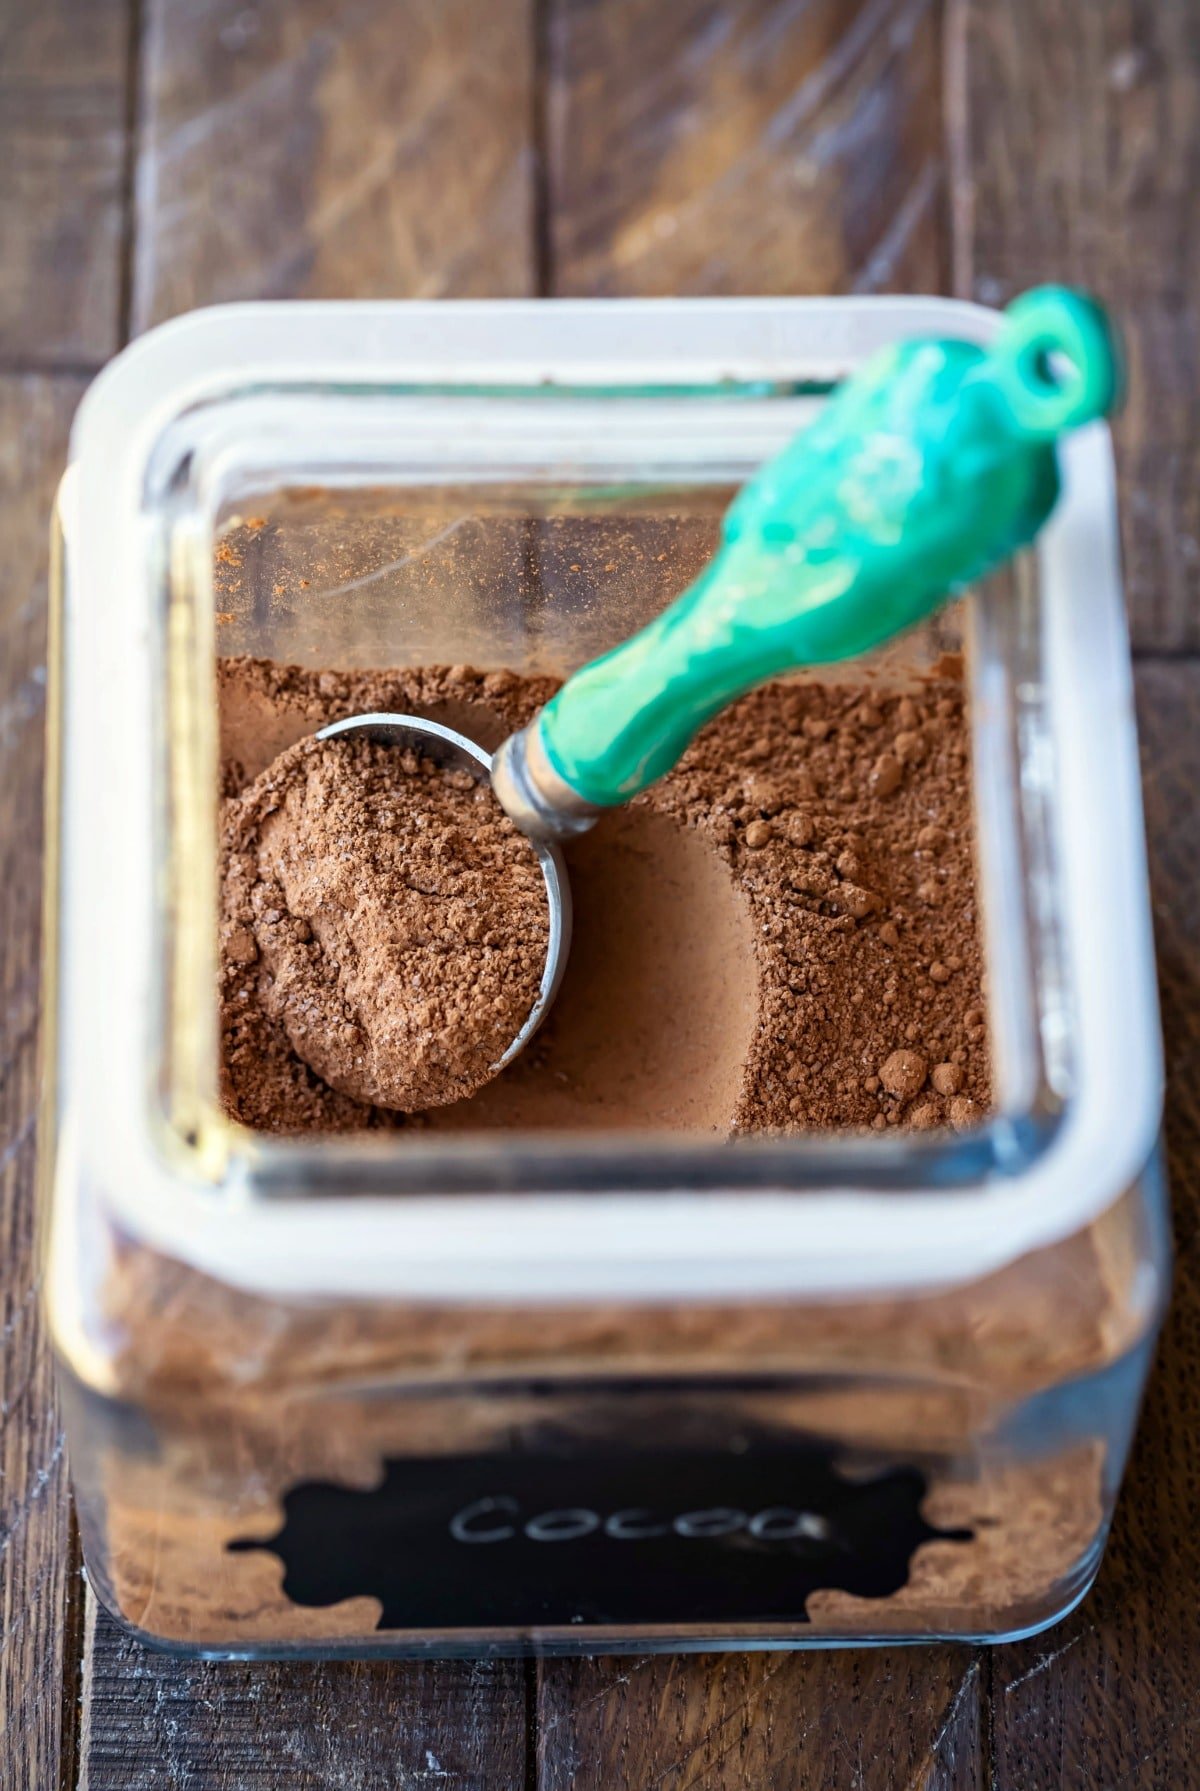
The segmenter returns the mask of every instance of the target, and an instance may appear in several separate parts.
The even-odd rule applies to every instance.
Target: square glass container
[[[1065,445],[1063,497],[1033,556],[849,676],[911,681],[949,646],[966,649],[995,1105],[971,1133],[817,1134],[708,1143],[658,1123],[602,1132],[408,1132],[283,1140],[233,1125],[218,1105],[216,995],[216,655],[345,668],[451,663],[562,675],[626,635],[676,595],[711,551],[723,502],[874,349],[908,335],[991,336],[993,313],[936,299],[247,305],[194,314],[142,338],[98,379],[80,409],[58,505],[52,680],[44,1225],[47,1305],[66,1392],[72,1465],[91,1583],[117,1618],[151,1642],[216,1655],[595,1650],[1010,1637],[1051,1623],[1087,1591],[1103,1547],[1167,1283],[1168,1249],[1157,1155],[1161,1068],[1110,438],[1096,425]],[[262,516],[272,525],[217,594],[213,552],[229,525]]]

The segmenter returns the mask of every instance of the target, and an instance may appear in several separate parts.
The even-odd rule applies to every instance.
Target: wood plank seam
[[[59,1791],[76,1791],[82,1756],[82,1698],[85,1631],[89,1601],[84,1577],[82,1551],[78,1527],[72,1514],[69,1529],[69,1549],[66,1580],[67,1598],[64,1621],[63,1676],[60,1705],[59,1762]]]
[[[91,359],[30,352],[18,354],[0,352],[0,379],[35,377],[54,379],[91,381],[107,363],[108,356]]]
[[[137,185],[139,158],[143,134],[143,83],[142,52],[145,22],[145,0],[128,0],[128,32],[125,73],[125,146],[121,196],[122,214],[118,324],[120,344],[123,348],[132,340],[137,221]]]
[[[531,62],[532,142],[534,192],[533,209],[533,248],[535,267],[534,291],[538,297],[549,297],[555,292],[555,279],[548,110],[551,57],[551,0],[531,0],[530,23],[532,38]]]

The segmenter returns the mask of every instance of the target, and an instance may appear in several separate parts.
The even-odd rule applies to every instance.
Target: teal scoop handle
[[[525,731],[522,774],[539,773],[543,798],[580,816],[627,801],[669,771],[703,723],[750,687],[787,669],[855,657],[923,619],[949,597],[1031,541],[1054,507],[1060,485],[1055,444],[1060,436],[1106,414],[1120,395],[1121,359],[1113,328],[1100,306],[1080,292],[1049,287],[1028,292],[1009,306],[995,339],[986,347],[960,339],[912,339],[887,348],[838,389],[814,422],[742,489],[724,517],[720,549],[695,582],[645,629],[574,674]]]

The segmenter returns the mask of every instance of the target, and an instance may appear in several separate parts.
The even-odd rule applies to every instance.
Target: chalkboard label
[[[368,1492],[317,1481],[299,1483],[284,1496],[285,1521],[274,1538],[234,1540],[231,1550],[269,1549],[285,1564],[284,1591],[299,1606],[322,1607],[361,1594],[381,1601],[380,1630],[745,1623],[790,1625],[807,1621],[806,1599],[819,1588],[883,1599],[905,1586],[914,1552],[926,1541],[970,1542],[971,1530],[937,1530],[920,1515],[928,1480],[918,1466],[903,1464],[855,1470],[815,1441],[745,1443],[732,1450],[598,1448],[593,1439],[574,1447],[389,1459],[380,1486]]]

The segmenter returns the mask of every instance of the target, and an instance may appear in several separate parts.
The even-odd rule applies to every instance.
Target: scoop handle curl
[[[739,493],[724,519],[721,548],[697,580],[644,630],[576,673],[526,730],[529,764],[543,769],[556,799],[582,814],[624,802],[670,770],[704,722],[756,683],[791,668],[856,656],[924,618],[949,597],[1034,539],[1060,492],[1056,440],[1111,410],[1119,395],[1122,368],[1116,334],[1101,308],[1083,293],[1052,287],[1029,292],[1013,303],[988,347],[957,339],[912,340],[890,347],[839,388],[815,421]]]

